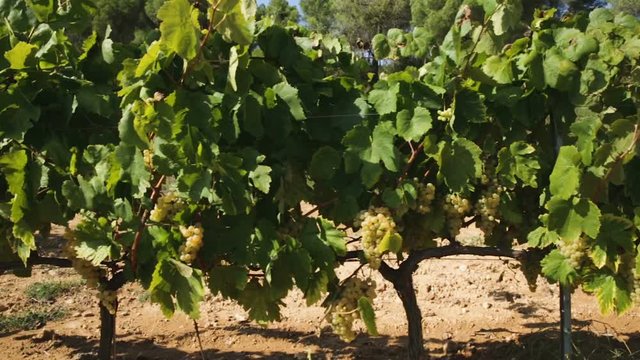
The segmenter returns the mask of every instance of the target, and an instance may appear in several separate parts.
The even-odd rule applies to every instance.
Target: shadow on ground
[[[361,335],[353,343],[345,344],[332,334],[324,333],[319,337],[312,333],[262,328],[250,325],[225,328],[238,336],[255,335],[267,340],[277,338],[320,348],[312,353],[259,352],[252,349],[241,351],[230,351],[223,348],[205,348],[204,358],[210,360],[262,359],[269,360],[292,359],[369,359],[376,360],[405,358],[404,346],[407,338],[371,337]],[[453,338],[448,345],[458,352],[447,354],[443,354],[444,339],[429,339],[425,344],[431,348],[431,358],[453,360],[465,359],[486,360],[548,360],[561,358],[559,348],[559,332],[555,329],[547,329],[513,338],[513,340],[485,340],[477,342],[458,343]],[[605,334],[598,334],[588,331],[574,331],[573,336],[575,359],[604,360],[640,359],[640,333],[618,335],[630,339],[625,343],[613,335]],[[201,360],[202,356],[199,351],[189,352],[167,347],[149,340],[124,340],[119,341],[116,348],[119,360]],[[57,339],[67,347],[73,349],[73,359],[82,360],[95,358],[96,340],[91,340],[81,336],[62,336]],[[202,335],[205,344],[208,333]]]

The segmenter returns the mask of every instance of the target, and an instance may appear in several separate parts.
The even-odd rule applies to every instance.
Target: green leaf
[[[271,167],[263,165],[258,165],[255,170],[254,170],[249,173],[249,176],[255,188],[264,193],[268,194],[270,190],[270,187],[272,179],[270,175],[272,170]]]
[[[300,121],[306,119],[306,116],[303,109],[301,101],[298,95],[298,89],[285,82],[282,82],[272,87],[275,92],[289,107],[291,114],[294,118],[296,120]]]
[[[339,168],[341,164],[342,158],[340,153],[332,147],[328,146],[323,146],[316,151],[313,155],[309,167],[309,173],[311,177],[317,180],[328,180],[332,179]]]
[[[479,93],[474,91],[464,89],[456,93],[454,104],[454,112],[456,125],[462,121],[462,126],[465,126],[469,123],[483,123],[487,122],[486,110],[486,106],[484,105],[483,98]]]
[[[565,57],[561,48],[554,47],[546,52],[543,62],[544,74],[546,84],[553,88],[560,90],[568,90],[572,84],[574,77],[578,75],[578,69],[576,65]]]
[[[167,0],[159,9],[157,13],[157,17],[160,22],[161,42],[162,44],[173,51],[186,60],[190,60],[196,57],[200,43],[200,30],[198,20],[199,11],[193,7],[188,0]]]
[[[199,307],[204,297],[204,289],[202,275],[201,271],[190,267],[177,261],[170,259],[162,259],[157,264],[149,288],[149,292],[153,301],[160,304],[161,309],[166,316],[172,316],[176,308],[182,311],[193,319],[197,319],[201,313]]]
[[[399,253],[402,249],[402,242],[403,244],[402,237],[397,233],[388,231],[385,235],[381,240],[376,249],[377,253],[383,254],[387,252],[394,253]]]
[[[565,258],[557,249],[552,251],[541,261],[542,273],[549,278],[555,281],[557,281],[564,285],[568,285],[573,284],[578,275],[575,270],[571,265],[569,259]]]
[[[569,199],[573,195],[577,193],[580,185],[581,170],[580,166],[581,162],[581,156],[576,147],[572,146],[565,146],[560,149],[553,171],[550,176],[550,190],[552,195],[565,199]]]
[[[245,288],[249,278],[247,269],[239,266],[216,266],[209,273],[209,287],[213,295],[219,294],[226,299],[231,298],[237,298],[240,292]]]
[[[396,132],[392,123],[388,121],[380,122],[374,129],[372,135],[370,153],[362,159],[374,163],[382,161],[388,170],[394,172],[398,171],[398,167],[395,148],[394,145],[394,139]]]
[[[527,237],[528,245],[532,247],[545,248],[553,244],[558,243],[561,239],[557,233],[553,231],[549,231],[549,229],[541,226],[530,232]]]
[[[213,21],[216,30],[223,35],[224,39],[229,42],[234,42],[240,45],[250,45],[253,40],[253,36],[255,28],[256,2],[253,0],[212,0],[212,6],[216,9],[214,14]]]
[[[554,35],[556,46],[563,50],[563,53],[570,61],[577,62],[585,56],[598,51],[598,44],[596,40],[586,35],[579,30],[574,28],[559,28],[554,31]]]
[[[37,51],[38,47],[34,45],[21,41],[16,44],[11,50],[5,52],[4,57],[9,61],[11,69],[18,70],[26,69],[35,65],[35,54]]]
[[[609,264],[614,264],[619,258],[622,253],[631,254],[635,252],[635,247],[634,240],[636,239],[633,224],[630,220],[624,218],[606,214],[601,217],[601,227],[595,243],[592,247],[589,255],[596,267],[600,269]]]
[[[318,271],[310,276],[307,287],[304,291],[307,306],[311,306],[321,300],[323,296],[327,291],[328,287],[329,279],[326,272],[322,271]]]
[[[284,304],[277,299],[273,299],[271,295],[271,287],[267,284],[261,284],[259,280],[253,277],[248,283],[238,299],[238,303],[242,305],[244,309],[248,311],[250,317],[260,323],[264,323],[272,321],[276,321],[281,319],[280,306]]]
[[[598,300],[600,306],[600,310],[603,314],[607,314],[613,312],[620,314],[631,308],[633,304],[626,280],[614,276],[609,274],[605,275],[598,275],[589,280],[583,285],[583,289],[588,292],[594,292]]]
[[[582,161],[587,166],[591,164],[592,160],[592,156],[594,149],[596,137],[597,134],[602,125],[600,118],[594,114],[592,116],[580,117],[570,127],[572,135],[577,136],[576,146],[581,155]]]
[[[493,26],[493,32],[499,36],[504,34],[514,28],[519,24],[522,13],[522,2],[518,0],[505,0],[497,7],[491,18]]]
[[[378,336],[378,333],[375,318],[375,312],[369,298],[365,297],[361,297],[358,301],[358,309],[360,313],[360,316],[367,329],[368,333],[373,336]]]
[[[410,110],[402,110],[397,114],[396,125],[398,135],[408,141],[419,141],[432,127],[432,119],[429,110],[422,107],[416,107],[412,114]]]
[[[342,231],[337,228],[334,223],[330,221],[323,218],[319,218],[320,232],[319,231],[320,239],[331,247],[337,256],[344,256],[347,251],[345,238],[346,234]]]
[[[538,188],[537,176],[541,166],[534,147],[522,141],[518,141],[511,144],[508,149],[503,147],[498,153],[498,165],[496,170],[500,180],[513,186],[516,186],[516,178],[520,179],[522,183],[533,188]]]
[[[589,200],[576,198],[568,200],[557,197],[553,197],[545,206],[549,210],[548,225],[549,231],[555,231],[565,241],[571,242],[577,240],[583,233],[594,239],[598,236],[600,229],[600,216],[601,212],[597,206]]]
[[[456,138],[453,142],[445,143],[441,150],[439,162],[440,168],[440,173],[443,177],[446,184],[452,192],[462,192],[468,188],[472,188],[474,180],[481,177],[482,173],[482,163],[480,159],[481,149],[473,142],[464,138]]]
[[[400,83],[395,83],[389,87],[386,83],[378,83],[382,85],[377,85],[377,88],[373,90],[369,93],[368,100],[374,107],[379,115],[384,115],[392,113],[397,111],[397,96],[400,90]]]
[[[372,42],[372,46],[374,55],[377,60],[385,59],[385,58],[389,57],[391,53],[391,49],[386,36],[383,34],[378,34],[373,37]]]
[[[510,58],[494,55],[485,60],[482,69],[486,74],[499,84],[508,84],[513,82],[514,78],[513,69],[514,66]]]

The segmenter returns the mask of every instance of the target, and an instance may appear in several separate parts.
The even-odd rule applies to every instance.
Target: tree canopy
[[[268,5],[259,5],[257,12],[257,18],[259,19],[265,16],[272,16],[277,24],[285,24],[289,22],[298,22],[300,19],[300,15],[297,8],[289,4],[287,0],[271,0]]]

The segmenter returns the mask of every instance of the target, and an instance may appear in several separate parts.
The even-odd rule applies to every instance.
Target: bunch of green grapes
[[[564,241],[560,243],[559,248],[560,253],[566,258],[568,259],[571,266],[576,269],[580,268],[584,261],[587,257],[587,251],[589,246],[587,238],[582,236],[577,239],[570,242]]]
[[[78,246],[77,239],[73,230],[67,228],[63,236],[67,241],[63,249],[63,254],[72,262],[72,266],[76,271],[86,282],[87,287],[94,289],[98,288],[101,277],[105,275],[103,270],[93,265],[90,261],[83,259],[77,257],[76,247]]]
[[[371,207],[370,209],[361,213],[354,223],[356,227],[361,227],[362,247],[366,258],[371,268],[376,270],[380,267],[382,254],[377,249],[381,241],[389,232],[393,235],[397,233],[396,224],[392,217],[389,209],[384,207]]]
[[[448,194],[444,200],[443,208],[445,212],[448,227],[450,235],[454,238],[460,233],[460,230],[464,222],[465,215],[468,214],[471,209],[471,205],[468,199],[466,199],[457,194]]]
[[[161,222],[168,218],[170,219],[181,210],[183,209],[184,203],[182,199],[178,197],[177,193],[173,191],[169,191],[164,194],[160,196],[153,210],[151,211],[149,219],[154,222]]]
[[[145,166],[148,170],[153,170],[154,166],[153,165],[153,151],[150,149],[144,149],[143,151],[143,155]]]
[[[434,184],[430,183],[424,184],[419,182],[416,187],[417,187],[417,195],[418,195],[416,208],[416,212],[423,214],[427,214],[431,212],[432,208],[432,203],[435,198],[436,194],[436,188]]]
[[[438,120],[447,122],[451,120],[453,117],[453,111],[451,107],[450,107],[443,110],[438,110],[437,112],[438,116]]]
[[[196,224],[196,226],[190,226],[188,227],[180,226],[180,231],[182,235],[186,240],[185,244],[180,247],[180,260],[188,264],[190,264],[196,259],[198,251],[202,248],[203,242],[203,230],[201,224]]]
[[[375,281],[369,278],[365,280],[354,277],[347,280],[343,285],[338,297],[331,306],[327,315],[327,319],[330,323],[334,332],[344,341],[349,342],[355,339],[356,334],[353,328],[353,324],[356,319],[360,318],[360,313],[358,307],[358,300],[363,297],[369,298],[371,302],[376,296],[375,290],[376,286]]]
[[[532,261],[532,259],[526,258],[522,260],[521,259],[520,268],[527,282],[530,291],[535,292],[537,289],[537,280],[541,272],[541,266],[539,261]]]
[[[98,298],[103,306],[108,310],[110,314],[115,315],[117,308],[117,291],[107,290],[100,290],[98,293]]]
[[[490,187],[483,191],[476,205],[476,212],[479,216],[479,220],[477,223],[478,227],[484,232],[485,236],[490,235],[499,221],[499,213],[500,197],[503,191],[503,187],[499,186],[494,182]]]

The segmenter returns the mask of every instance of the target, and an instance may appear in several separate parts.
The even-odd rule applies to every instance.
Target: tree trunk
[[[115,341],[116,319],[116,315],[110,313],[108,309],[100,302],[99,309],[100,307],[100,318],[101,322],[100,329],[100,338],[98,354],[98,360],[110,360],[115,359]]]
[[[403,273],[404,276],[400,276],[394,286],[401,299],[406,315],[408,322],[408,334],[409,338],[408,347],[408,359],[413,360],[420,360],[425,358],[425,351],[423,343],[422,316],[417,300],[413,284],[412,273]]]
[[[407,358],[410,360],[422,360],[428,358],[423,343],[422,318],[421,310],[418,305],[413,283],[413,275],[409,268],[404,268],[400,270],[395,270],[383,263],[380,269],[382,276],[393,284],[402,302],[408,323],[408,340]]]

